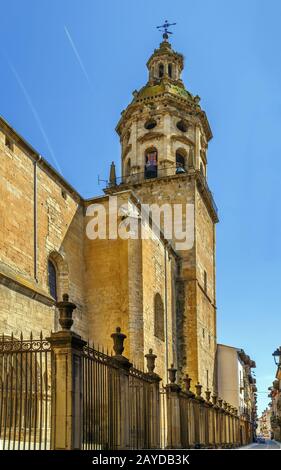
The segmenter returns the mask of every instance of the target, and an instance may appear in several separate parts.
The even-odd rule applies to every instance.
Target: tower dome
[[[184,65],[183,55],[174,51],[164,34],[164,39],[157,50],[156,48],[147,63],[148,72],[148,80],[145,86],[133,92],[133,100],[121,114],[121,118],[116,128],[121,143],[122,167],[122,176],[123,182],[131,183],[153,178],[159,178],[187,172],[191,168],[200,171],[206,178],[207,158],[206,154],[208,143],[212,136],[211,130],[205,113],[199,105],[200,100],[199,96],[194,96],[185,88],[181,75]]]

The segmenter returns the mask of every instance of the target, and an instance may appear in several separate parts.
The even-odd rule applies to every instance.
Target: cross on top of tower
[[[164,24],[160,26],[157,26],[157,29],[162,32],[163,32],[163,37],[164,41],[167,41],[169,37],[169,35],[174,34],[170,31],[168,31],[168,28],[171,26],[176,25],[176,23],[169,23],[166,19],[164,23]]]

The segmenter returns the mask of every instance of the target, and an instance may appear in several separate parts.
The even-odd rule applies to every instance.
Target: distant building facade
[[[217,344],[217,348],[218,394],[225,400],[233,404],[239,411],[239,415],[245,415],[250,418],[255,427],[256,415],[256,395],[257,389],[256,384],[256,380],[253,376],[252,369],[256,367],[255,362],[241,349],[221,344]]]
[[[270,390],[269,396],[271,399],[270,405],[271,413],[271,423],[272,437],[276,440],[281,441],[281,355],[279,358],[279,363],[277,367],[276,376],[275,380],[273,382],[271,387],[269,387],[269,392]],[[281,347],[278,349],[281,350]]]
[[[258,418],[257,435],[261,435],[265,437],[266,439],[270,439],[272,435],[271,424],[271,413],[272,415],[271,409],[267,408],[262,412],[262,413],[260,417]]]

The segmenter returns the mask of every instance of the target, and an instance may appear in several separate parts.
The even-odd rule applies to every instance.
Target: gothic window
[[[182,132],[187,132],[188,128],[188,126],[186,122],[182,120],[178,121],[176,125],[178,129]]]
[[[49,260],[48,263],[48,280],[50,293],[52,297],[56,300],[57,300],[57,272],[55,266],[52,261]]]
[[[168,74],[171,79],[172,77],[172,73],[173,69],[172,64],[168,64]]]
[[[148,120],[150,121],[146,121],[146,123],[144,125],[145,129],[150,130],[156,127],[157,126],[157,122],[154,120]]]
[[[160,294],[158,293],[157,293],[154,298],[154,335],[160,339],[160,340],[164,341],[164,308],[162,299]]]
[[[156,178],[157,176],[157,166],[158,158],[157,151],[155,148],[151,148],[146,150],[145,155],[145,168],[144,175],[146,179],[152,178]]]
[[[186,170],[186,163],[185,156],[183,151],[178,150],[176,153],[176,173],[184,173]]]
[[[159,78],[162,78],[164,75],[164,66],[161,62],[159,65],[158,73],[159,71]]]

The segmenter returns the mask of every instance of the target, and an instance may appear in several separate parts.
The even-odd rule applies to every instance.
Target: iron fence
[[[153,382],[149,375],[133,367],[124,368],[122,363],[119,364],[114,356],[110,356],[86,345],[83,352],[83,392],[82,396],[83,418],[83,429],[82,446],[84,450],[105,449],[120,449],[124,448],[137,449],[148,448],[157,438],[157,431],[153,425],[154,415],[158,398],[151,386]]]
[[[31,333],[29,340],[24,340],[22,334],[19,339],[12,337],[2,336],[0,340],[0,450],[40,450],[50,449],[51,385],[50,373],[51,367],[51,348],[49,342],[43,338],[41,332],[40,338],[34,340]]]

